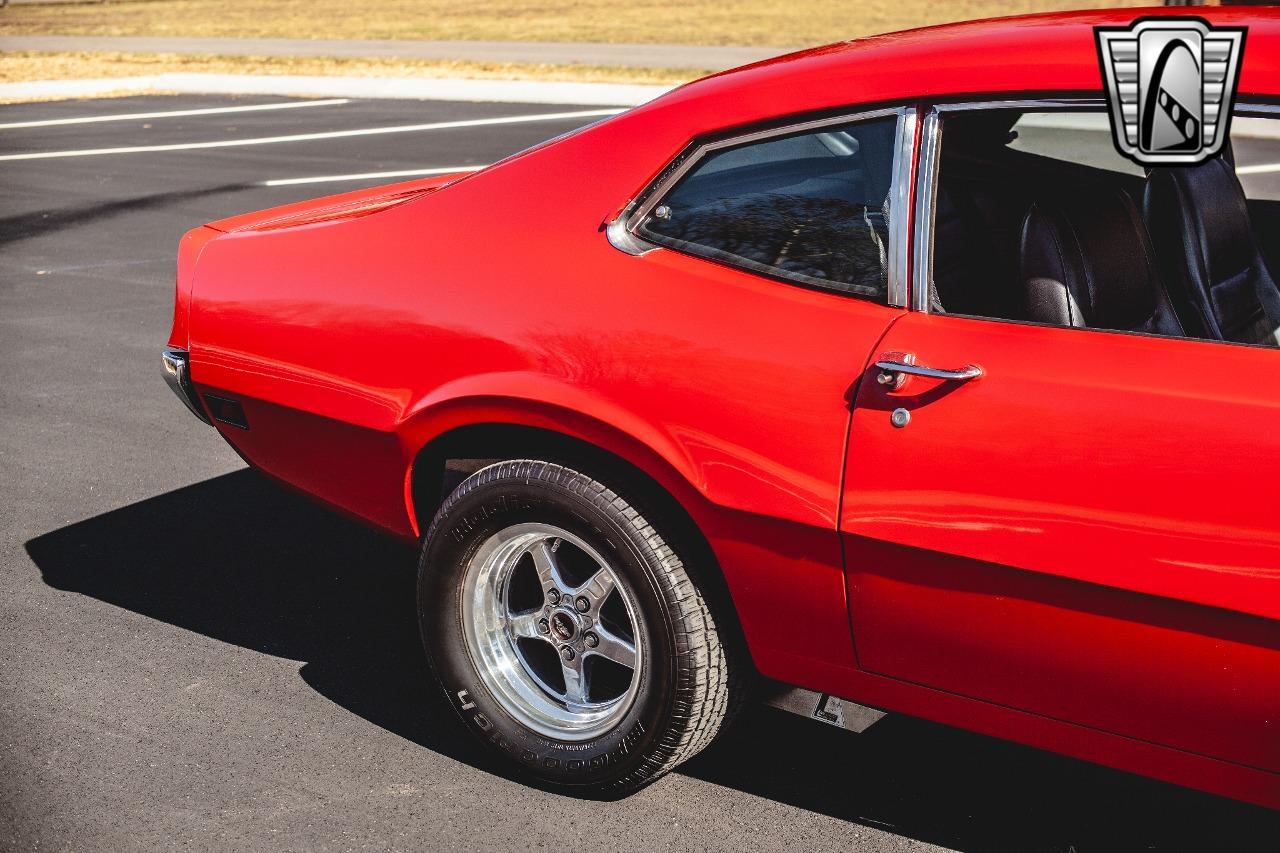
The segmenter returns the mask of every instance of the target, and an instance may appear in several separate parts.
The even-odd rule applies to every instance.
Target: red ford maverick
[[[750,695],[858,731],[888,712],[908,714],[1280,809],[1280,13],[1260,10],[1203,9],[1208,29],[1245,28],[1236,83],[1206,40],[1202,110],[1188,119],[1173,84],[1136,107],[1115,107],[1126,123],[1155,102],[1187,137],[1226,133],[1221,150],[1199,163],[1143,166],[1119,150],[1103,65],[1115,57],[1121,102],[1146,59],[1128,62],[1118,53],[1100,63],[1099,28],[1129,28],[1135,10],[1003,18],[838,43],[699,80],[646,104],[472,173],[400,183],[206,224],[183,237],[165,375],[196,416],[209,423],[256,469],[422,548],[417,604],[431,668],[466,726],[510,760],[512,771],[568,791],[625,793],[658,777],[707,745]]]

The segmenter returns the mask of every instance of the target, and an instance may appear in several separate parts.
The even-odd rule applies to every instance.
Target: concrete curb
[[[108,93],[174,92],[184,94],[243,94],[306,97],[332,97],[583,105],[588,106],[634,106],[648,101],[674,88],[667,86],[569,82],[407,78],[373,78],[169,73],[158,75],[78,80],[38,81],[0,84],[0,99],[73,98],[95,97]]]

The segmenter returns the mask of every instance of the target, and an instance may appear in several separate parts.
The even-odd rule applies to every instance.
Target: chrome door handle
[[[915,363],[912,355],[899,353],[885,354],[874,366],[881,371],[877,379],[878,383],[885,386],[890,386],[890,390],[900,387],[905,380],[907,374],[948,381],[969,381],[979,378],[985,374],[980,366],[971,364],[955,370],[933,368]]]

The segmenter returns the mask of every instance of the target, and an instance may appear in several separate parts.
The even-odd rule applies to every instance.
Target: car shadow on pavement
[[[490,772],[502,773],[463,731],[430,680],[419,644],[414,605],[414,549],[328,512],[248,471],[240,470],[43,534],[25,545],[46,582],[238,646],[306,662],[299,673],[313,689],[354,714],[438,753]],[[749,709],[716,745],[680,770],[685,775],[828,816],[959,849],[1037,851],[1232,849],[1275,849],[1280,838],[1280,814],[918,720],[891,716],[859,736],[763,707]]]
[[[19,215],[0,218],[0,246],[77,226],[83,226],[115,215],[152,209],[178,203],[200,200],[210,196],[251,188],[255,184],[243,183],[231,183],[217,186],[153,194],[145,196],[92,203],[77,207],[61,208],[23,213]]]
[[[455,732],[455,715],[432,685],[421,649],[414,607],[416,552],[411,546],[342,517],[246,469],[215,478],[100,515],[30,540],[25,547],[49,586],[79,593],[212,638],[285,659],[304,661],[299,675],[322,695],[379,726],[456,759],[480,766],[487,756]]]

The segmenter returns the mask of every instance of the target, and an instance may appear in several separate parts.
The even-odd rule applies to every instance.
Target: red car
[[[716,75],[473,174],[407,182],[233,218],[191,230],[180,247],[175,318],[164,363],[172,385],[255,469],[422,547],[418,603],[427,656],[464,723],[527,776],[568,790],[625,792],[659,776],[708,745],[754,684],[783,705],[856,730],[888,711],[913,715],[1260,804],[1280,808],[1280,297],[1280,60],[1280,13],[1205,8],[1210,27],[1247,26],[1229,141],[1204,163],[1143,169],[1118,152],[1109,127],[1095,27],[1128,27],[1134,10],[1003,19],[898,33],[820,48]]]

